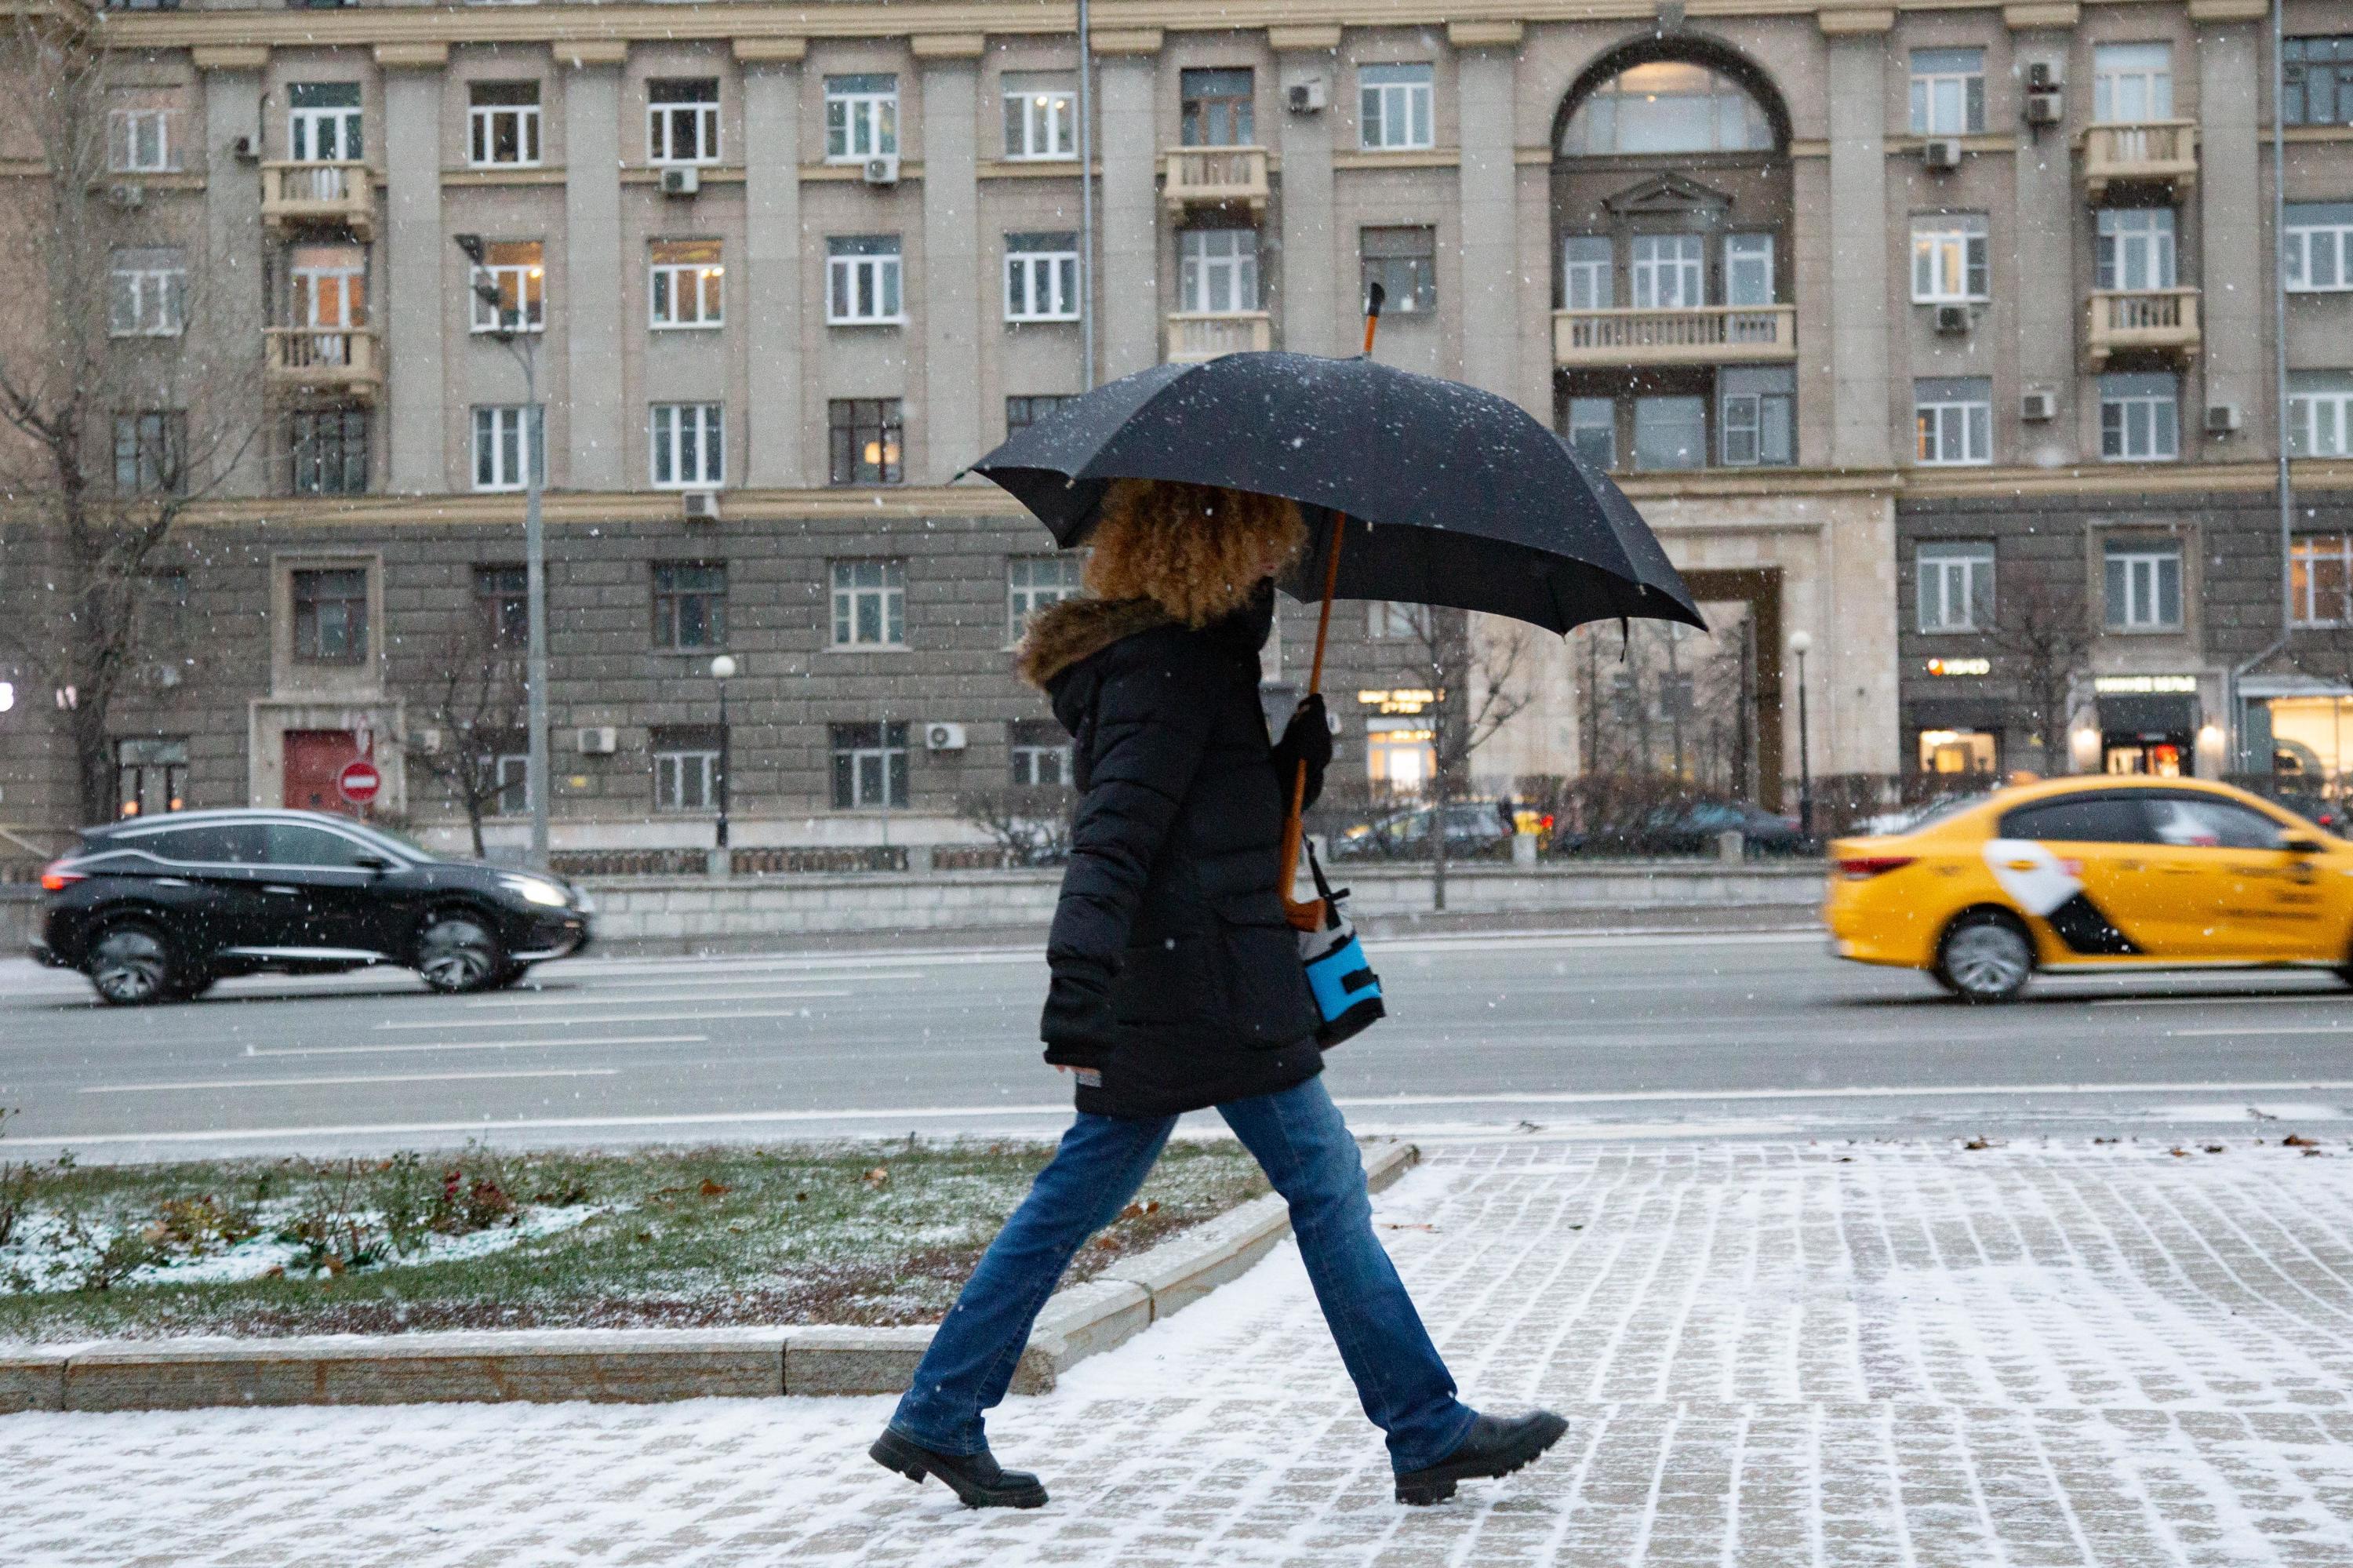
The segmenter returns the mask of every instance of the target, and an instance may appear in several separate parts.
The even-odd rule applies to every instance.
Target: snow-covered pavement
[[[465,1406],[0,1417],[0,1560],[12,1563],[527,1565],[565,1563],[1157,1564],[1928,1564],[2353,1563],[2353,1150],[2319,1158],[2238,1138],[2220,1155],[2154,1146],[1599,1146],[1535,1139],[1432,1149],[1428,1164],[1376,1201],[1386,1235],[1469,1397],[1497,1409],[1544,1402],[1572,1415],[1572,1432],[1546,1465],[1432,1510],[1396,1507],[1377,1437],[1362,1421],[1289,1245],[1203,1304],[1073,1372],[1051,1396],[1010,1402],[992,1425],[1000,1456],[1043,1471],[1055,1500],[1035,1514],[967,1514],[937,1485],[916,1489],[863,1458],[888,1400],[709,1401],[663,1406]]]

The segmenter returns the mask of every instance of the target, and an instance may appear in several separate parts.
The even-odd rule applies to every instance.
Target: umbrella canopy
[[[1335,597],[1423,603],[1503,615],[1561,632],[1590,620],[1634,617],[1705,624],[1651,529],[1614,483],[1579,461],[1565,442],[1510,400],[1469,387],[1354,359],[1246,352],[1199,364],[1159,366],[1100,387],[1019,432],[972,467],[1021,500],[1066,547],[1085,539],[1109,482],[1118,478],[1181,481],[1287,497],[1316,513],[1346,514]],[[1329,526],[1317,526],[1312,552],[1283,586],[1303,600],[1322,597]]]

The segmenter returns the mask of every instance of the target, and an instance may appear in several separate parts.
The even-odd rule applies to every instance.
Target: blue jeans
[[[1464,1438],[1475,1414],[1455,1397],[1455,1386],[1374,1230],[1358,1148],[1318,1077],[1289,1088],[1217,1107],[1287,1202],[1293,1227],[1318,1300],[1368,1418],[1386,1432],[1393,1467],[1400,1473],[1437,1464]],[[965,1457],[987,1449],[983,1414],[1003,1400],[1037,1316],[1079,1248],[1127,1205],[1163,1149],[1176,1118],[1117,1118],[1082,1113],[988,1250],[931,1343],[890,1424],[900,1435],[939,1454]]]

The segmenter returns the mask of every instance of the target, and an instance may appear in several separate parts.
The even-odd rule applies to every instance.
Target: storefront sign
[[[1990,659],[1981,657],[1949,658],[1936,657],[1926,660],[1926,671],[1929,675],[1940,677],[1969,677],[1989,675],[1990,672]]]
[[[2195,694],[2199,689],[2198,678],[2193,675],[2110,675],[2095,677],[2094,689],[2098,694],[2121,695],[2169,694]]]
[[[1431,689],[1409,689],[1387,690],[1366,689],[1357,691],[1356,699],[1360,705],[1374,708],[1383,715],[1419,715],[1437,701],[1436,694]]]

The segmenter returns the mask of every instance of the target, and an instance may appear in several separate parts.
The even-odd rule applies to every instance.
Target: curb
[[[533,1402],[655,1403],[695,1397],[871,1394],[904,1392],[933,1333],[928,1325],[892,1328],[807,1327],[644,1330],[451,1330],[406,1335],[130,1340],[0,1351],[0,1413],[179,1410],[217,1406]],[[1246,1272],[1291,1232],[1284,1201],[1269,1193],[1115,1266],[1113,1273],[1056,1293],[1042,1310],[1015,1372],[1014,1393],[1044,1393],[1076,1361],[1113,1348]],[[1383,1191],[1420,1159],[1414,1145],[1394,1142],[1366,1152],[1367,1191]]]

